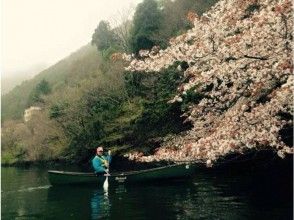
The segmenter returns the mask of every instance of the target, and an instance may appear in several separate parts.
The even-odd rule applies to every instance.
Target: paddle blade
[[[103,186],[104,190],[107,190],[109,186],[108,180],[108,176],[107,176],[104,182]]]

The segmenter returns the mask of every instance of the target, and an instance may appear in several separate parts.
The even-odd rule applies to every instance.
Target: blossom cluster
[[[129,154],[130,159],[143,161],[170,160],[174,161],[191,160],[205,161],[209,166],[220,157],[232,152],[242,153],[247,149],[269,147],[277,152],[280,157],[284,157],[286,153],[293,153],[293,146],[288,146],[283,142],[279,132],[284,126],[293,126],[293,120],[281,118],[281,113],[293,114],[293,94],[294,88],[292,52],[292,29],[293,25],[292,4],[290,0],[221,0],[208,12],[200,17],[194,16],[194,27],[184,34],[170,40],[170,46],[164,50],[156,48],[150,51],[142,51],[142,60],[123,55],[132,61],[126,69],[130,71],[158,71],[171,65],[176,61],[185,61],[190,66],[183,72],[188,82],[181,85],[178,89],[178,94],[169,102],[181,102],[186,98],[188,90],[200,94],[204,97],[198,103],[190,103],[189,110],[184,114],[194,127],[185,135],[179,135],[163,143],[162,147],[157,150],[154,155],[145,156],[140,153]]]

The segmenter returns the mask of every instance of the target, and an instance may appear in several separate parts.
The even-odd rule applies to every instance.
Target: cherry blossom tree
[[[135,59],[130,55],[124,54],[124,58],[130,61],[127,71],[160,71],[178,61],[186,62],[189,66],[185,71],[186,82],[178,88],[178,93],[170,102],[183,102],[187,96],[187,92],[192,91],[201,95],[202,100],[190,104],[188,109],[184,114],[193,125],[192,129],[187,133],[168,139],[152,156],[145,156],[140,153],[128,154],[129,158],[141,161],[156,161],[163,160],[180,161],[185,160],[206,162],[209,167],[219,158],[230,153],[242,153],[249,149],[254,148],[258,149],[271,148],[282,158],[288,153],[293,153],[293,148],[284,143],[279,132],[285,126],[293,126],[293,95],[294,85],[292,52],[293,38],[293,19],[292,2],[288,0],[221,0],[208,12],[200,17],[195,14],[194,19],[194,27],[184,34],[170,40],[170,46],[164,50],[152,51],[145,52],[144,59]],[[283,114],[291,115],[291,118],[282,118]]]

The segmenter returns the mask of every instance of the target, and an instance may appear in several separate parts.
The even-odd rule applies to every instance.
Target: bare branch
[[[268,57],[258,57],[254,56],[244,55],[244,58],[254,59],[263,60],[268,60]]]

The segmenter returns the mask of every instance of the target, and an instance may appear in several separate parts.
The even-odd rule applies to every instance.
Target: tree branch
[[[281,18],[285,26],[285,30],[284,39],[287,39],[288,33],[287,20],[285,15],[283,14],[281,14]]]
[[[264,60],[268,60],[268,57],[258,57],[254,56],[244,55],[244,58],[255,59]]]

